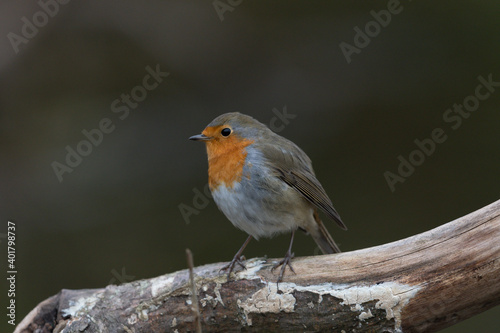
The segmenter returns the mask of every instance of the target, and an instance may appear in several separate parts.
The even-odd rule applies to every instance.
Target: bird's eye
[[[229,128],[224,128],[223,130],[222,128],[221,135],[225,137],[226,137],[230,135],[231,133],[231,129]]]

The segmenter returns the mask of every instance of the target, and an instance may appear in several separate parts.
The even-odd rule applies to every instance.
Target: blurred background
[[[187,140],[220,114],[235,111],[251,115],[299,145],[311,157],[317,175],[349,229],[346,233],[328,221],[327,226],[345,252],[390,242],[424,232],[500,199],[499,158],[500,87],[459,121],[445,122],[446,111],[476,92],[480,76],[500,82],[499,1],[443,1],[439,2],[403,1],[384,26],[369,24],[369,37],[354,36],[375,18],[371,11],[387,10],[387,1],[342,4],[329,1],[241,1],[152,1],[73,1],[55,6],[54,1],[24,2],[10,0],[0,2],[0,225],[2,258],[6,258],[7,221],[16,222],[17,283],[16,287],[17,323],[42,300],[64,289],[98,288],[186,269],[185,248],[192,249],[196,265],[230,260],[247,236],[232,226],[211,200],[195,196],[207,183],[207,163],[204,145]],[[402,182],[389,185],[383,173],[398,174],[399,155],[406,159],[418,148],[414,141],[428,139],[435,128],[442,128],[447,139]],[[444,332],[498,332],[500,311],[498,307],[450,328]],[[258,256],[282,257],[290,238],[286,235],[251,243],[245,252],[247,258]],[[293,247],[297,257],[318,253],[312,238],[299,234]],[[0,331],[11,331],[4,318],[0,324]],[[84,133],[93,133],[94,145],[89,142]],[[289,118],[279,119],[285,110]],[[2,308],[9,302],[2,296]]]

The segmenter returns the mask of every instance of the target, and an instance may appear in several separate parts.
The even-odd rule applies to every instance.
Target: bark
[[[194,268],[194,274],[203,332],[236,331],[266,331],[405,332],[435,332],[500,304],[500,200],[480,210],[424,233],[385,245],[340,254],[295,258],[293,264],[296,274],[288,271],[278,289],[275,283],[279,269],[275,273],[270,269],[276,260],[254,259],[246,261],[247,269],[237,273],[228,282],[224,273],[218,273],[224,262]],[[18,326],[15,332],[163,332],[176,332],[196,331],[196,314],[193,309],[188,269],[147,280],[142,280],[118,286],[110,285],[103,289],[85,290],[64,290],[39,304]]]

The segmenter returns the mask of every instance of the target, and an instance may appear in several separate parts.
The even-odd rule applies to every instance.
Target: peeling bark
[[[346,253],[293,259],[295,274],[286,274],[278,290],[275,282],[277,275],[271,271],[274,261],[257,258],[246,261],[247,269],[236,273],[230,281],[225,280],[227,275],[218,273],[224,262],[194,268],[203,332],[233,331],[280,331],[391,332],[435,332],[500,304],[500,200],[475,212],[427,232],[406,239],[375,247]],[[188,269],[156,278],[93,290],[64,290],[39,304],[18,326],[15,332],[184,332],[196,330],[195,315],[192,311]]]

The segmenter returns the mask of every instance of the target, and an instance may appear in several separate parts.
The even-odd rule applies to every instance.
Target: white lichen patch
[[[89,297],[84,298],[84,297],[80,298],[76,301],[70,301],[69,303],[70,307],[62,310],[63,317],[69,317],[67,316],[75,317],[79,317],[79,316],[84,314],[92,309],[96,304],[99,300],[99,298],[94,295]]]
[[[245,319],[247,325],[253,325],[249,315],[253,313],[265,313],[292,312],[294,311],[296,300],[292,293],[296,291],[301,292],[310,292],[318,294],[318,303],[324,301],[324,295],[330,295],[342,300],[341,304],[350,306],[351,311],[359,313],[360,326],[362,321],[374,317],[370,309],[366,310],[363,305],[368,302],[376,301],[375,308],[385,310],[387,320],[394,319],[395,323],[394,332],[401,332],[401,313],[405,305],[417,294],[420,289],[419,287],[402,284],[395,282],[388,282],[370,286],[352,287],[348,285],[340,285],[328,283],[318,285],[300,286],[293,283],[282,282],[279,286],[280,292],[278,295],[275,283],[270,283],[255,293],[248,299],[244,300],[238,300],[238,305],[243,311]],[[249,267],[254,273],[261,269],[262,262],[255,261],[254,265]],[[259,278],[259,276],[251,272],[247,272],[243,275],[248,279],[252,279]]]
[[[149,317],[148,315],[148,311],[145,309],[143,309],[143,310],[139,312],[138,318],[143,321],[147,321]]]
[[[153,297],[156,297],[160,295],[168,293],[173,291],[174,287],[174,283],[173,285],[175,275],[173,274],[169,274],[152,279],[151,286],[151,292]]]
[[[338,297],[343,299],[345,304],[361,303],[365,303],[370,301],[377,300],[375,307],[386,311],[386,318],[389,320],[394,318],[395,322],[395,330],[397,331],[401,330],[401,313],[404,306],[417,294],[421,287],[414,287],[394,282],[387,282],[378,285],[372,286],[350,288],[336,293],[332,296]]]
[[[269,313],[290,312],[294,311],[296,300],[294,296],[289,293],[277,293],[276,285],[273,283],[261,289],[252,295],[252,297],[244,301],[238,300],[237,301],[238,306],[243,310],[245,316],[246,324],[250,326],[252,325],[252,321],[248,314],[255,313]]]
[[[351,311],[360,311],[364,309],[360,304],[356,304],[351,306]]]
[[[365,310],[361,304],[372,301],[378,301],[374,306],[378,309],[382,309],[386,311],[386,318],[389,320],[394,318],[395,322],[395,331],[401,331],[401,313],[403,308],[418,292],[421,288],[394,282],[388,282],[370,286],[354,287],[347,285],[324,284],[307,286],[295,286],[294,289],[298,291],[307,291],[324,295],[328,294],[335,297],[343,300],[341,304],[351,306],[351,310],[359,312]],[[369,312],[361,312],[359,319],[366,320],[370,315],[374,316]],[[293,284],[287,283],[287,287],[291,288]],[[282,288],[280,283],[280,290]]]
[[[200,300],[201,305],[203,308],[207,306],[207,305],[211,305],[214,309],[215,308],[218,302],[217,301],[215,298],[209,295],[205,295],[207,296],[201,299]]]
[[[214,293],[216,296],[217,301],[223,306],[225,306],[224,302],[223,301],[221,296],[220,291],[222,287],[222,285],[221,283],[217,283],[214,289]]]
[[[250,279],[248,280],[256,279],[260,279],[260,278],[256,273],[260,270],[265,267],[266,260],[265,260],[261,258],[255,258],[245,261],[245,265],[246,269],[239,271],[236,275],[237,279]]]
[[[205,306],[210,305],[214,308],[216,307],[219,302],[222,306],[226,306],[225,305],[222,299],[220,292],[222,286],[221,284],[217,282],[214,288],[214,296],[208,295],[201,299],[200,300],[202,307],[207,307]],[[209,290],[208,286],[203,286],[202,288],[205,292]]]
[[[127,318],[127,323],[130,325],[135,325],[138,321],[138,317],[134,312],[132,315]]]
[[[370,309],[366,312],[361,312],[361,314],[357,317],[362,321],[363,321],[370,318],[374,317],[373,314],[372,314]]]
[[[130,321],[134,321],[136,322],[140,320],[145,321],[149,320],[149,313],[158,310],[160,307],[160,305],[150,305],[146,307],[145,308],[144,304],[141,304],[135,308],[135,314],[132,315],[127,319]],[[131,317],[134,316],[135,315],[135,317]]]

